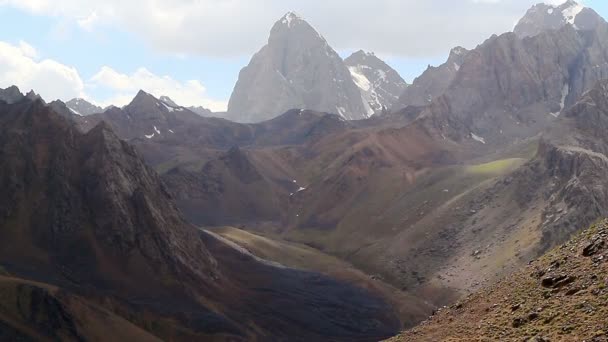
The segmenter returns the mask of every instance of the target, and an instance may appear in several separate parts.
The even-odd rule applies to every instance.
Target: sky
[[[374,52],[399,72],[406,81],[410,82],[430,65],[438,65],[445,61],[451,48],[458,46],[473,48],[492,35],[510,31],[527,10],[538,0],[215,0],[0,0],[0,20],[4,28],[0,33],[0,88],[16,84],[24,92],[33,89],[48,101],[80,97],[102,106],[128,104],[140,88],[156,96],[167,95],[182,106],[203,106],[215,111],[225,110],[240,69],[246,65],[253,54],[265,44],[272,25],[288,11],[294,11],[315,27],[344,58],[358,49]],[[608,19],[608,0],[583,0],[583,4],[594,9]],[[548,0],[547,3],[559,4],[564,0]]]

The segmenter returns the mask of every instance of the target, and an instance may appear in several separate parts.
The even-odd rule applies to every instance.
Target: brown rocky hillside
[[[442,310],[418,327],[406,332],[390,341],[608,341],[608,219],[597,223],[565,244],[553,250],[518,272],[448,308]]]

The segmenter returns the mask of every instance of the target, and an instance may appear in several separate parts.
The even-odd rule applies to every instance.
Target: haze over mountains
[[[398,73],[372,53],[357,51],[344,61],[312,26],[291,11],[274,24],[267,43],[241,72],[226,114],[182,106],[166,96],[156,97],[142,89],[127,106],[102,109],[82,100],[46,104],[33,91],[24,96],[15,86],[0,92],[0,205],[0,337],[69,340],[95,339],[103,331],[106,335],[139,340],[226,340],[377,341],[414,327],[445,305],[451,309],[395,339],[410,341],[487,338],[528,340],[606,338],[597,306],[605,306],[602,270],[607,236],[604,222],[568,246],[541,257],[608,213],[608,23],[595,12],[571,0],[560,6],[539,4],[530,9],[511,32],[491,36],[472,50],[454,46],[445,64],[429,68],[408,86]],[[558,312],[558,299],[575,312],[567,317]],[[575,305],[576,296],[585,296],[585,305]],[[582,327],[593,324],[593,335]],[[26,310],[18,303],[34,303]]]

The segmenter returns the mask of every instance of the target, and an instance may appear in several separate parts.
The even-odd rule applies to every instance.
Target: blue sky
[[[365,4],[354,1],[310,1],[305,4],[291,0],[265,2],[268,8],[259,8],[250,4],[263,1],[242,2],[239,7],[229,7],[214,0],[180,0],[167,3],[166,7],[154,7],[144,0],[138,0],[140,8],[124,5],[118,1],[54,0],[0,0],[0,19],[6,29],[0,31],[0,48],[20,47],[16,51],[33,60],[15,62],[26,75],[12,83],[32,85],[47,99],[81,96],[104,105],[117,102],[120,106],[135,94],[136,88],[149,86],[152,93],[165,93],[185,105],[204,105],[216,110],[224,108],[237,79],[239,70],[247,64],[252,54],[264,44],[271,26],[285,11],[293,8],[319,30],[343,57],[360,48],[375,52],[397,70],[409,83],[429,65],[437,65],[444,61],[451,47],[461,45],[471,48],[492,34],[508,31],[534,0],[429,0],[426,6],[412,0],[402,0],[407,6],[395,8],[394,1],[377,1],[374,13],[370,16]],[[604,17],[608,17],[608,2],[604,0],[586,0],[583,4],[593,8]],[[58,77],[66,77],[47,90],[42,76],[29,74],[33,69]],[[340,5],[349,4],[353,12],[346,12]],[[337,19],[336,13],[341,13],[351,18]],[[5,69],[13,67],[10,61]],[[7,84],[11,79],[0,80]]]

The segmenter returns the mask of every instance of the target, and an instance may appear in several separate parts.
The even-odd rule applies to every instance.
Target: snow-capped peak
[[[281,23],[285,24],[289,27],[292,27],[292,25],[295,21],[300,20],[302,20],[300,16],[299,16],[294,12],[290,11],[283,16],[281,20]]]
[[[566,3],[562,4],[559,8],[567,22],[573,25],[576,17],[585,7],[582,5],[573,0],[568,0]]]
[[[575,29],[582,30],[589,30],[595,28],[597,21],[588,16],[595,12],[591,11],[584,19],[579,16],[587,7],[574,0],[568,0],[560,5],[556,5],[545,3],[541,3],[533,6],[519,22],[513,30],[518,36],[523,37],[534,36],[544,31],[551,30],[557,30],[568,24],[573,25]]]

